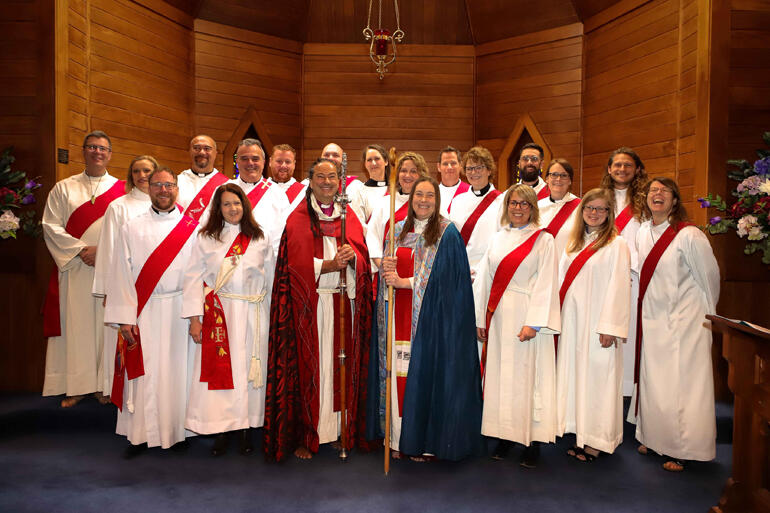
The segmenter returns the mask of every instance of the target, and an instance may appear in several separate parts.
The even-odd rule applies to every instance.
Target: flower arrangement
[[[11,171],[11,165],[15,160],[12,154],[13,146],[5,149],[0,157],[0,238],[5,239],[12,237],[16,239],[16,232],[20,229],[25,233],[31,236],[38,236],[41,232],[40,223],[36,218],[36,213],[34,209],[26,209],[17,216],[11,209],[19,209],[37,202],[33,192],[42,185],[34,179],[27,179],[26,173],[19,171]]]
[[[743,252],[750,255],[760,250],[763,254],[762,263],[770,265],[770,150],[760,149],[757,153],[758,159],[753,164],[745,160],[729,160],[727,163],[738,168],[729,172],[728,177],[732,180],[739,182],[732,194],[738,200],[730,206],[718,195],[714,196],[710,193],[704,198],[698,199],[702,208],[714,208],[724,214],[711,217],[705,230],[712,234],[726,233],[733,228],[739,237],[748,239]],[[764,132],[763,141],[770,147],[770,132]]]

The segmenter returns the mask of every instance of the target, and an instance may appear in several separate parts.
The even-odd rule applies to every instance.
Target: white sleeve
[[[202,316],[204,313],[204,278],[206,270],[206,261],[203,249],[203,238],[200,234],[196,234],[190,257],[185,267],[183,287],[183,298],[181,314],[181,318],[188,318],[196,316]]]
[[[48,195],[42,219],[42,226],[45,243],[59,270],[65,271],[77,263],[76,259],[81,250],[88,245],[71,235],[65,229],[67,220],[65,219],[68,203],[64,186],[59,181]]]

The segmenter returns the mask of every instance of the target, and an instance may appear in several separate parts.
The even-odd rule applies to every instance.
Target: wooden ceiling
[[[401,0],[399,4],[401,28],[407,34],[404,43],[427,44],[480,44],[561,26],[585,20],[620,0]],[[167,0],[166,2],[196,18],[301,42],[320,43],[363,43],[362,30],[366,25],[370,0]],[[392,31],[395,27],[393,0],[382,0],[382,25]],[[371,27],[378,26],[378,0],[372,0]]]

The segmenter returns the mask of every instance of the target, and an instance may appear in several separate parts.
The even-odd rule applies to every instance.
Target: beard
[[[527,165],[522,169],[520,171],[520,178],[522,182],[534,182],[538,180],[540,174],[540,170],[536,167],[531,165]]]

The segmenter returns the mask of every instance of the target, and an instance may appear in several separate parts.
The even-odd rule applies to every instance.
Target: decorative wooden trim
[[[272,154],[273,146],[272,140],[269,136],[266,128],[262,122],[254,105],[249,105],[243,115],[238,125],[233,132],[225,147],[223,155],[223,171],[227,176],[234,177],[234,166],[232,160],[232,156],[236,150],[239,142],[243,139],[243,135],[251,124],[253,125],[264,147],[266,157]]]
[[[518,36],[482,44],[475,47],[476,56],[488,55],[505,51],[522,48],[544,43],[581,36],[584,32],[584,27],[583,23],[575,23],[569,25]]]
[[[531,136],[534,142],[543,147],[544,153],[543,163],[550,162],[552,154],[549,146],[528,113],[524,113],[518,118],[498,159],[497,183],[496,186],[499,190],[504,191],[511,185],[508,181],[509,172],[508,161],[516,145],[525,128]]]
[[[131,0],[131,1],[148,9],[165,18],[189,29],[192,29],[194,20],[193,16],[169,4],[162,0]]]
[[[612,21],[634,10],[651,1],[652,0],[621,0],[621,1],[588,18],[583,22],[584,26],[584,33],[587,34]]]
[[[474,45],[446,45],[406,44],[397,48],[398,56],[405,56],[409,57],[416,56],[453,57],[471,57],[475,55]],[[368,59],[369,44],[345,43],[305,43],[303,46],[303,54],[317,56],[361,56]]]
[[[200,19],[195,19],[193,30],[197,33],[201,33],[253,44],[273,49],[281,50],[300,55],[302,54],[303,46],[301,42],[291,40],[263,34],[247,30],[220,24]]]

